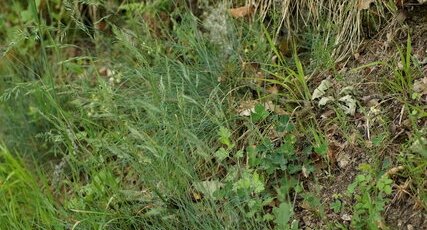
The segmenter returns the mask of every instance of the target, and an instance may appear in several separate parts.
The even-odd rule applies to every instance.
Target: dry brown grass
[[[308,29],[312,32],[321,33],[325,44],[330,44],[331,40],[334,45],[333,55],[335,60],[339,61],[345,59],[359,47],[364,37],[364,33],[363,26],[366,25],[368,19],[375,19],[376,26],[380,29],[383,24],[387,23],[387,18],[398,10],[392,0],[384,0],[372,1],[369,8],[365,9],[361,4],[370,0],[351,0],[347,1],[337,0],[285,0],[281,1],[269,0],[263,0],[259,1],[253,0],[247,0],[247,4],[254,4],[261,18],[265,18],[268,12],[272,10],[277,11],[281,14],[281,25],[288,29],[293,34],[302,33]]]

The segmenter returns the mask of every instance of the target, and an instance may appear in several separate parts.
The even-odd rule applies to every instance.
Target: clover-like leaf
[[[254,122],[258,122],[262,120],[263,120],[268,117],[269,113],[263,105],[259,104],[257,104],[254,109],[254,111],[251,115],[252,121]]]

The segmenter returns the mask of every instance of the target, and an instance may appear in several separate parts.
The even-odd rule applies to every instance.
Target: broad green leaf
[[[262,120],[263,120],[268,117],[269,113],[265,108],[263,105],[259,104],[258,103],[255,107],[254,111],[251,115],[252,121],[254,122],[258,122]]]
[[[281,115],[280,117],[279,115],[277,119],[278,123],[275,129],[276,129],[277,132],[289,132],[293,131],[294,127],[295,126],[291,123],[290,118],[288,115]]]
[[[283,230],[288,229],[289,229],[289,225],[288,224],[290,220],[293,215],[294,214],[292,205],[291,204],[287,202],[284,202],[280,204],[279,207],[273,209],[273,213],[275,217],[275,219],[274,221],[277,225],[277,229]]]

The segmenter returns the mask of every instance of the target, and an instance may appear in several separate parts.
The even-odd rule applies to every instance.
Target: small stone
[[[343,153],[339,155],[337,159],[338,165],[341,168],[345,168],[350,162],[350,156],[349,158],[348,154]]]
[[[101,67],[98,71],[98,73],[102,76],[107,76],[107,74],[108,68],[104,66],[105,67]]]
[[[379,99],[375,98],[371,99],[367,102],[367,107],[375,107],[379,105]]]
[[[347,214],[343,214],[341,217],[342,220],[347,221],[351,221],[352,217],[351,215]]]

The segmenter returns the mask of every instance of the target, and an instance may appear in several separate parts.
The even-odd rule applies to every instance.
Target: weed
[[[381,216],[381,212],[384,211],[385,204],[388,200],[387,195],[392,194],[392,185],[393,181],[385,174],[377,177],[373,168],[369,164],[364,164],[359,166],[361,173],[357,175],[354,182],[348,186],[347,193],[355,198],[356,202],[353,209],[352,226],[356,228],[362,228],[377,229],[384,224]]]

